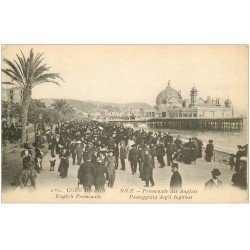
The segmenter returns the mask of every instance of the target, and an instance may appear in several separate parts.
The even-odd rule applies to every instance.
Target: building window
[[[192,114],[190,112],[189,117],[192,117]]]
[[[188,117],[188,115],[187,114],[183,114],[183,117]]]
[[[193,114],[193,117],[197,117],[197,114]]]
[[[155,112],[152,112],[152,117],[155,117]]]
[[[162,117],[166,117],[166,112],[162,112]]]

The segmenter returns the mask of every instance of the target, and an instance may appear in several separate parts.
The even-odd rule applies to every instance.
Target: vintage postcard
[[[2,45],[1,95],[2,127],[2,203],[248,203],[248,68],[249,46],[243,45]]]

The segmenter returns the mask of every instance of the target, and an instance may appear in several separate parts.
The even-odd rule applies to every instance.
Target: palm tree
[[[52,104],[51,105],[51,106],[54,110],[58,112],[59,116],[58,117],[58,123],[60,129],[60,127],[61,121],[63,117],[63,115],[67,115],[70,111],[71,113],[71,106],[66,100],[60,99],[54,99]]]
[[[3,84],[8,84],[15,85],[21,88],[23,92],[22,105],[22,120],[21,118],[22,126],[22,143],[26,142],[26,129],[28,113],[32,92],[32,89],[38,85],[44,83],[53,83],[59,86],[61,85],[57,82],[57,78],[63,80],[58,73],[51,73],[50,68],[45,64],[41,64],[44,59],[43,54],[41,53],[34,54],[32,48],[30,51],[29,57],[25,57],[21,50],[21,56],[16,54],[17,59],[12,62],[7,59],[2,59],[9,67],[1,71],[11,78],[11,81],[3,82]]]

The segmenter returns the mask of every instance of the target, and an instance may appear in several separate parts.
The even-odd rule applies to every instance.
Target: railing
[[[228,164],[229,160],[230,154],[219,150],[214,150],[214,155],[213,157],[214,161],[222,163]]]
[[[214,154],[212,160],[215,162],[223,163],[224,164],[228,164],[230,155],[231,154],[220,150],[215,149],[214,152]],[[205,156],[205,147],[202,148],[203,154],[203,159]]]

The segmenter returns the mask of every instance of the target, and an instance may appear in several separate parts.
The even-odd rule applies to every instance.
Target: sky
[[[190,89],[194,86],[198,89],[199,97],[206,99],[207,95],[213,98],[220,98],[221,102],[228,98],[232,100],[234,107],[242,112],[247,111],[248,95],[248,46],[244,45],[6,45],[2,47],[2,58],[14,59],[16,53],[20,53],[20,48],[27,56],[31,47],[36,52],[43,52],[47,65],[51,67],[51,71],[59,73],[64,80],[59,87],[53,84],[43,84],[33,89],[32,98],[70,98],[70,99],[99,101],[123,103],[132,102],[144,102],[154,105],[158,93],[166,87],[169,79],[173,88],[181,91],[183,99],[189,98]],[[7,78],[3,75],[2,82]]]

